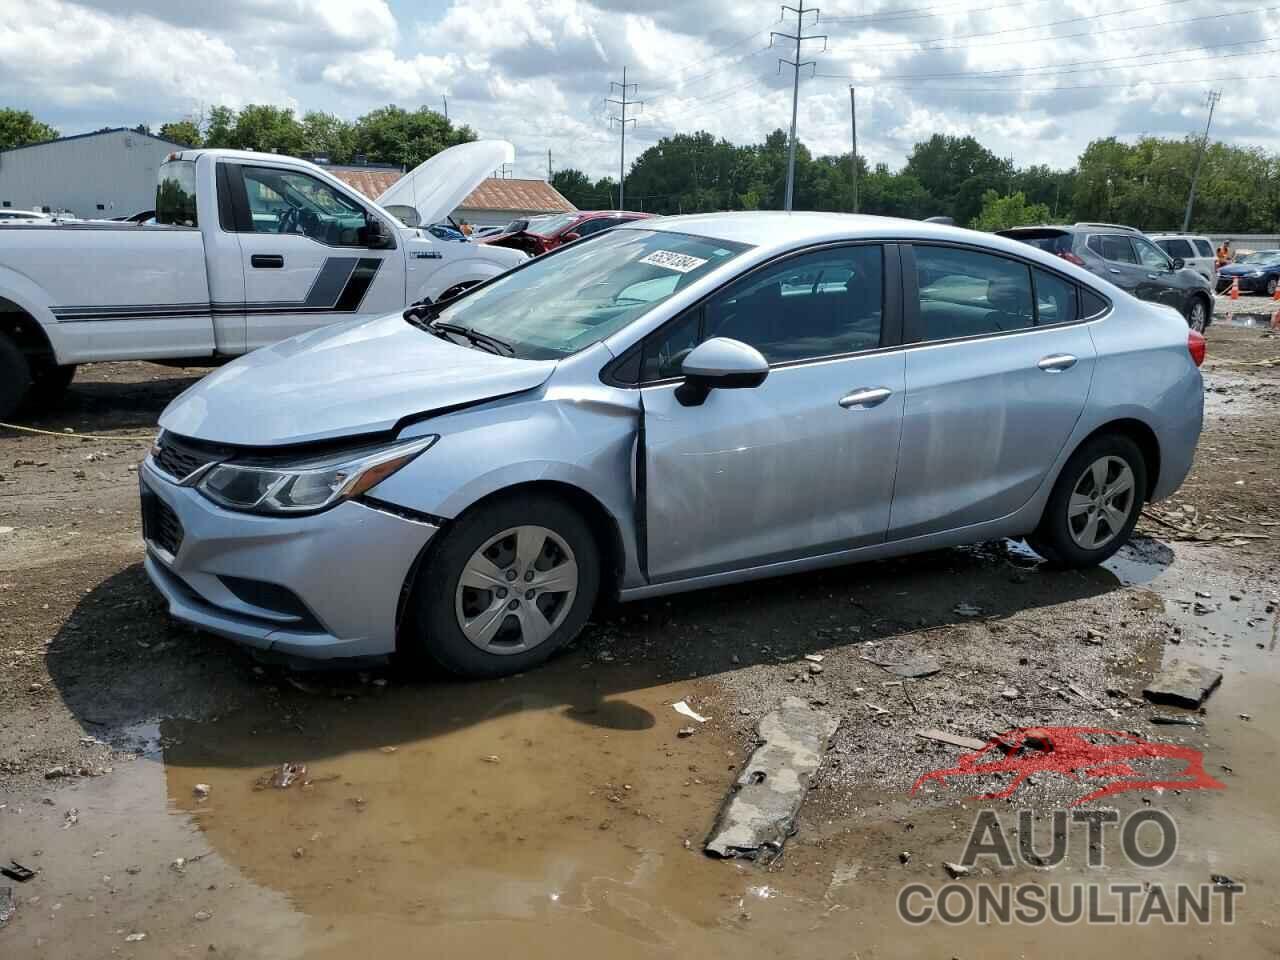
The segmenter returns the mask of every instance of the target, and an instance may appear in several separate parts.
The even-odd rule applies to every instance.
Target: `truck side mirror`
[[[393,246],[393,240],[391,235],[387,230],[383,222],[379,218],[368,216],[366,222],[364,237],[365,245],[370,249],[386,249]]]

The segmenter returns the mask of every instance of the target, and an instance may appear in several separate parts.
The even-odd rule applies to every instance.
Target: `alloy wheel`
[[[1133,471],[1124,459],[1114,456],[1104,456],[1093,462],[1082,474],[1072,489],[1067,510],[1067,524],[1072,538],[1079,547],[1086,550],[1096,550],[1105,546],[1121,533],[1128,521],[1136,503],[1135,481]]]
[[[462,570],[456,592],[455,609],[458,625],[467,640],[486,653],[505,655],[527,652],[545,642],[564,621],[572,607],[578,589],[579,573],[575,554],[563,538],[546,527],[527,525],[503,530],[475,551]]]
[[[1198,298],[1191,305],[1189,320],[1189,325],[1191,329],[1202,334],[1206,328],[1207,312],[1203,301]]]

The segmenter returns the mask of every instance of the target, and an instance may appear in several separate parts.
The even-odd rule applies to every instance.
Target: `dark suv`
[[[1190,328],[1202,333],[1213,319],[1213,293],[1209,281],[1193,270],[1186,269],[1182,258],[1172,258],[1135,228],[1101,223],[1078,223],[1071,226],[1045,226],[1023,227],[999,231],[1000,235],[1018,240],[1059,256],[1098,275],[1138,298],[1168,305],[1176,309],[1185,317]]]

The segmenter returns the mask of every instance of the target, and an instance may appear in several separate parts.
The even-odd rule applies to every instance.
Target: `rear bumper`
[[[139,470],[140,484],[172,511],[181,525],[180,540],[173,552],[149,538],[146,543],[145,570],[176,619],[243,644],[289,656],[322,659],[381,656],[395,651],[397,618],[402,589],[415,560],[437,530],[435,526],[378,510],[357,502],[347,502],[322,513],[303,518],[257,516],[220,509],[192,488],[179,487],[146,461]],[[291,603],[273,603],[273,592],[286,598],[292,593]],[[244,588],[245,581],[266,587],[256,593]]]

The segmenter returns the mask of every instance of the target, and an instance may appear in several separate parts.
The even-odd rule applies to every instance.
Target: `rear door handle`
[[[251,256],[251,266],[255,268],[270,269],[279,269],[284,267],[284,257],[281,255],[268,255],[256,254]]]
[[[1060,373],[1072,367],[1077,363],[1077,357],[1067,354],[1057,354],[1047,356],[1040,360],[1037,365],[1040,370],[1050,373]]]
[[[875,407],[893,395],[890,389],[882,387],[876,388],[861,388],[846,395],[839,400],[839,406],[847,409],[855,407],[864,408]]]

